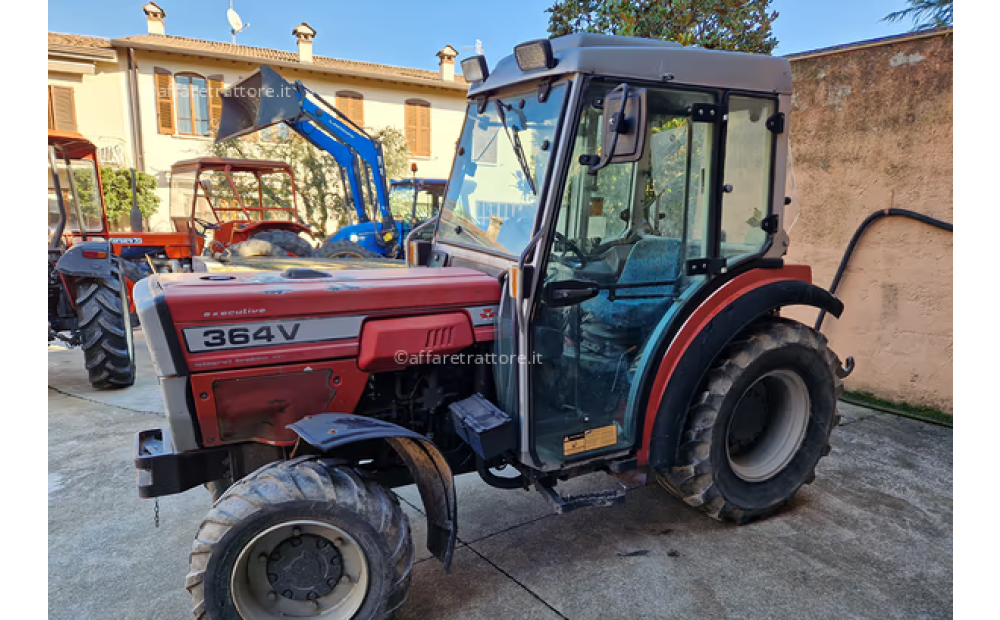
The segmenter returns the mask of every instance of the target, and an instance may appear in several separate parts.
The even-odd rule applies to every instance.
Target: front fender
[[[108,277],[112,276],[111,253],[110,244],[106,241],[87,241],[72,245],[59,259],[55,268],[63,275],[75,277]],[[106,258],[89,258],[84,256],[84,252],[101,252]]]
[[[307,417],[287,426],[309,444],[325,452],[356,442],[377,439],[385,439],[405,462],[419,490],[428,521],[427,549],[444,564],[445,571],[449,571],[457,536],[457,501],[452,473],[443,456],[433,443],[423,435],[392,423],[368,417],[339,413],[324,413]]]

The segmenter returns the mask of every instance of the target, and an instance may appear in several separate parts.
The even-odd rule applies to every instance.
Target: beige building
[[[406,135],[411,162],[417,162],[421,177],[447,177],[464,117],[467,83],[455,71],[456,50],[449,45],[437,52],[439,71],[431,71],[313,55],[316,31],[304,23],[290,28],[289,44],[297,46],[294,52],[166,35],[167,13],[153,1],[142,7],[147,22],[148,34],[110,39],[49,32],[49,128],[76,130],[98,145],[101,162],[140,169],[157,177],[162,200],[160,212],[149,220],[152,231],[171,231],[167,210],[170,167],[174,162],[206,154],[213,140],[212,130],[221,108],[216,93],[245,77],[262,64],[270,65],[290,81],[300,80],[366,128],[395,127]]]

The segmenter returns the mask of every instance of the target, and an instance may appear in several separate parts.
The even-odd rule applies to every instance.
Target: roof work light
[[[461,68],[463,76],[468,82],[480,82],[486,79],[489,73],[485,57],[482,55],[477,55],[461,60]]]
[[[527,72],[542,69],[549,69],[555,66],[556,62],[549,39],[541,39],[523,43],[514,47],[514,52],[515,58],[518,65],[521,70]]]

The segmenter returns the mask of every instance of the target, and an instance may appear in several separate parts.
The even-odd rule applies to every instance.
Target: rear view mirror
[[[611,163],[626,163],[638,161],[642,157],[645,145],[646,133],[647,89],[630,87],[627,83],[623,83],[607,94],[604,103],[604,111],[601,138],[601,158],[595,163],[591,163],[588,172],[594,174]]]

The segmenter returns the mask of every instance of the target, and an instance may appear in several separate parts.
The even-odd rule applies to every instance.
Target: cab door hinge
[[[703,275],[708,275],[710,276],[725,273],[727,269],[726,266],[726,259],[722,258],[700,258],[698,259],[691,259],[686,262],[686,273],[688,276]]]
[[[692,122],[703,122],[720,123],[725,120],[727,111],[726,107],[722,105],[702,103],[694,103],[690,108],[690,114]]]
[[[765,122],[765,127],[772,132],[776,134],[780,134],[784,132],[785,120],[785,114],[778,112],[769,117]]]

